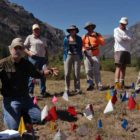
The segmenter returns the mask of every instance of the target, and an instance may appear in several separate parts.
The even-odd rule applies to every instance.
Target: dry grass
[[[68,140],[95,140],[96,134],[100,134],[102,138],[102,140],[140,140],[140,118],[139,111],[137,110],[131,111],[127,110],[127,102],[122,103],[119,99],[119,94],[118,96],[118,100],[114,107],[114,111],[111,113],[104,115],[103,112],[107,102],[105,99],[105,95],[106,91],[101,92],[97,90],[95,90],[91,92],[87,92],[86,89],[86,80],[84,79],[82,80],[81,81],[81,88],[83,92],[83,94],[71,96],[69,98],[69,102],[64,101],[61,97],[61,95],[64,90],[64,81],[47,81],[47,91],[52,94],[50,95],[55,95],[58,97],[58,101],[56,104],[57,110],[61,110],[65,111],[69,105],[75,106],[75,107],[78,112],[77,119],[77,120],[73,122],[78,125],[78,126],[77,130],[73,131],[69,130],[71,129],[71,124],[72,122],[67,121],[67,117],[66,120],[58,119],[56,122],[56,130],[51,130],[50,128],[51,122],[47,122],[43,125],[35,125],[34,127],[37,133],[40,137],[40,140],[52,140],[57,130],[60,129],[68,136]],[[93,104],[94,112],[94,118],[90,121],[80,114],[79,113],[82,113],[84,109],[87,104]],[[113,84],[114,78],[114,73],[110,72],[102,71],[102,80],[104,85],[106,85]],[[126,77],[127,85],[130,85],[131,83],[136,81],[137,73],[134,68],[128,68],[127,71]],[[52,106],[51,99],[51,97],[47,98],[45,98],[41,100],[39,100],[39,105],[41,110],[46,103],[50,108]],[[88,131],[87,135],[83,137],[80,136],[77,131],[83,124],[87,127]],[[121,123],[124,118],[128,120],[128,128],[129,129],[125,130],[121,127]],[[103,123],[103,128],[99,129],[97,127],[97,123],[98,119],[101,119]],[[36,91],[35,95],[39,95],[39,90],[37,86],[36,87]],[[136,102],[140,102],[140,98],[138,97]],[[72,87],[71,89],[73,90],[73,81],[71,81]],[[131,93],[132,89],[127,89],[129,93],[130,91]]]

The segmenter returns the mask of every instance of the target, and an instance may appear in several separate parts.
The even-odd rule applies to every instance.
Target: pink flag
[[[56,96],[55,95],[52,99],[52,103],[54,103],[55,104],[58,100]]]
[[[37,100],[37,96],[35,96],[33,102],[35,105],[36,105],[38,101]]]

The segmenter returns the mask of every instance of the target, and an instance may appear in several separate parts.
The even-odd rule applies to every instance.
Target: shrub
[[[140,57],[136,58],[136,64],[135,67],[136,65],[136,70],[140,70]]]
[[[137,58],[131,58],[131,64],[127,66],[130,67],[136,67],[138,62],[137,63]]]
[[[107,59],[103,60],[100,61],[101,65],[101,70],[114,72],[115,70],[114,60],[113,59],[109,59],[105,58]]]
[[[57,55],[59,56],[54,56],[50,58],[49,59],[49,66],[53,67],[57,67],[59,70],[59,75],[55,77],[48,77],[48,79],[59,80],[64,80],[64,65],[62,55]],[[103,59],[99,62],[101,62],[101,70],[114,72],[115,70],[114,59],[109,59],[105,58],[107,59]],[[86,78],[85,69],[84,70],[84,65],[81,65],[81,71],[80,78],[82,79]],[[71,79],[74,79],[73,72],[72,70],[71,75]]]
[[[60,54],[56,56],[51,56],[53,57],[49,58],[49,66],[52,67],[57,67],[59,70],[59,75],[54,77],[48,77],[48,79],[59,80],[64,80],[64,67],[63,56],[64,55]],[[81,79],[86,78],[85,69],[84,70],[84,65],[81,65],[80,77]],[[73,70],[71,72],[71,79],[73,80],[74,79]]]

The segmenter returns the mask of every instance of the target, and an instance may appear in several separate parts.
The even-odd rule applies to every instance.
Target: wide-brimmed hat
[[[128,18],[126,17],[122,17],[119,22],[119,23],[124,24],[126,24],[127,26],[128,22]]]
[[[77,32],[78,34],[79,30],[75,25],[70,25],[66,30],[69,34],[70,30],[76,30],[76,34]]]
[[[23,41],[21,38],[15,38],[14,40],[13,38],[11,45],[10,44],[9,48],[15,48],[13,47],[19,46],[23,48],[24,48]]]
[[[92,26],[94,30],[96,27],[96,25],[91,22],[87,22],[84,27],[84,29],[86,29],[90,26]]]
[[[40,26],[38,24],[35,24],[32,26],[32,30],[39,29],[40,29]]]

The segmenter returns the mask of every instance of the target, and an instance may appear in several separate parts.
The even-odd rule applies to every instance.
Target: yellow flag
[[[112,97],[110,94],[110,90],[108,90],[105,97],[108,102]]]
[[[140,104],[137,103],[136,108],[138,110],[140,110]]]
[[[24,122],[23,117],[21,117],[18,129],[18,131],[22,137],[23,133],[25,133],[26,131],[26,130]]]
[[[121,89],[122,88],[120,83],[118,81],[115,85],[115,89]]]
[[[50,128],[53,132],[56,128],[56,123],[51,121],[50,126]]]

